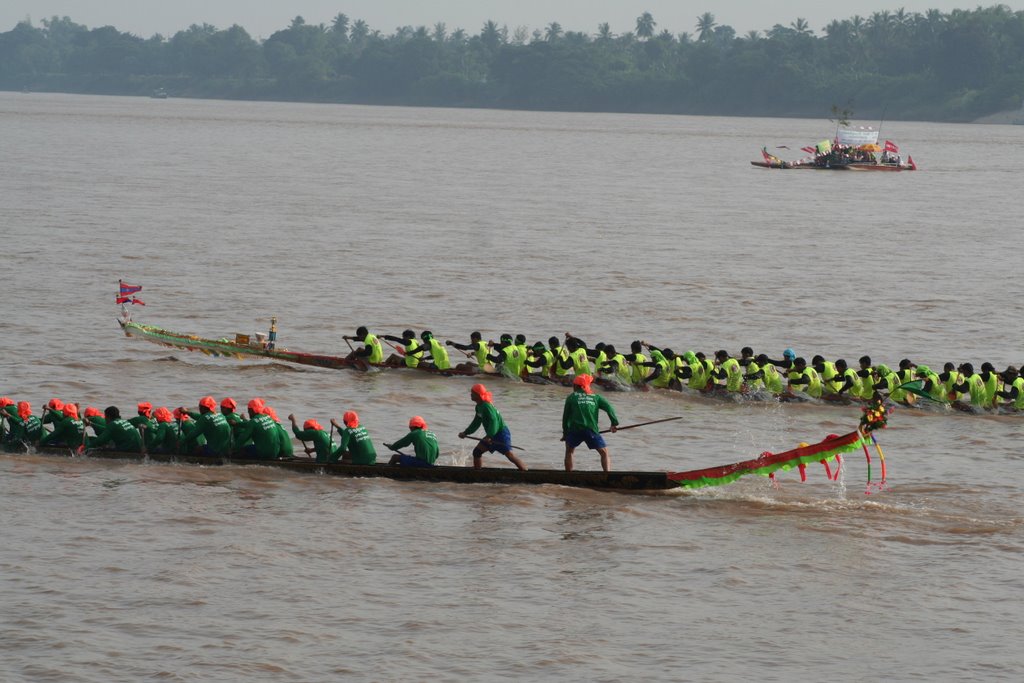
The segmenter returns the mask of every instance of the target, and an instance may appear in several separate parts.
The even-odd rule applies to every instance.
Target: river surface
[[[378,442],[402,437],[408,417],[419,413],[439,436],[444,463],[467,463],[471,449],[455,436],[472,418],[471,379],[328,370],[208,358],[124,338],[115,323],[117,278],[144,285],[135,320],[213,338],[265,330],[276,315],[280,346],[340,355],[359,324],[383,333],[429,328],[440,338],[468,341],[469,332],[527,334],[531,341],[566,332],[624,347],[637,338],[681,350],[754,349],[880,362],[1024,364],[1021,336],[1024,288],[1019,276],[1024,127],[885,122],[882,134],[913,156],[922,171],[896,174],[783,172],[751,168],[763,145],[784,158],[832,133],[829,121],[478,111],[0,93],[0,261],[4,283],[0,393],[41,405],[54,396],[93,405],[194,405],[202,395],[266,398],[281,414],[327,421],[355,408]],[[124,464],[83,459],[0,455],[0,681],[237,681],[416,680],[703,681],[1022,680],[1023,419],[897,410],[879,439],[887,455],[889,490],[865,494],[866,462],[851,453],[839,484],[813,466],[804,484],[794,472],[676,495],[634,496],[567,489],[332,479],[256,468]],[[679,415],[685,419],[610,436],[614,468],[680,470],[724,464],[854,429],[860,414],[856,407],[721,402],[686,395],[610,393],[623,424]],[[489,386],[529,466],[559,468],[562,389],[494,380]],[[576,467],[598,469],[597,455],[582,449]]]

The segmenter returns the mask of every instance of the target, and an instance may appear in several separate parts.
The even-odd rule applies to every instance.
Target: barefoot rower
[[[439,447],[436,436],[432,431],[428,431],[427,425],[422,417],[415,416],[408,421],[410,431],[406,436],[391,444],[385,443],[386,448],[396,451],[404,446],[413,445],[415,456],[404,455],[399,453],[394,454],[388,464],[395,465],[418,467],[433,467],[439,454]]]
[[[573,471],[573,454],[576,447],[585,441],[589,448],[600,454],[602,469],[606,472],[610,471],[610,456],[605,442],[598,430],[599,410],[605,411],[611,422],[611,432],[617,431],[618,420],[613,407],[603,396],[593,393],[590,387],[592,380],[590,375],[583,374],[575,377],[573,381],[574,391],[566,398],[563,409],[562,423],[563,435],[562,440],[566,443],[564,464],[566,471]]]
[[[333,418],[331,421],[332,425],[339,430],[340,441],[335,451],[335,457],[341,457],[343,462],[358,465],[375,465],[377,456],[371,438],[366,428],[361,426],[358,414],[354,411],[346,411],[343,416],[344,426],[339,425]]]
[[[481,469],[483,454],[497,452],[501,453],[520,470],[527,470],[525,465],[512,451],[510,432],[497,409],[494,407],[492,394],[481,384],[476,384],[471,389],[470,396],[475,405],[475,417],[467,428],[459,434],[459,439],[464,439],[477,430],[480,426],[484,427],[485,437],[481,439],[473,451],[473,469]]]

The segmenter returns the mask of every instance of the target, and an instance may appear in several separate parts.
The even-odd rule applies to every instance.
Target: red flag
[[[143,286],[131,285],[119,280],[119,291],[115,303],[119,304],[132,303],[132,304],[145,305],[143,301],[131,295],[140,292]]]
[[[815,154],[816,151],[815,148],[808,146],[809,147],[805,147],[801,148],[801,150],[808,154]]]
[[[770,164],[772,163],[772,156],[767,153],[766,148],[763,148],[762,151],[763,157],[765,161],[766,162]]]
[[[892,141],[886,140],[884,144],[884,152],[899,154],[899,150],[897,146]]]

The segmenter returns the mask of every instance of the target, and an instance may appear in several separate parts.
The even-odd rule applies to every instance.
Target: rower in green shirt
[[[473,451],[474,469],[481,469],[483,453],[500,452],[521,471],[526,471],[526,465],[513,453],[510,432],[497,409],[493,406],[493,397],[483,384],[476,384],[471,388],[470,397],[476,405],[474,418],[470,424],[463,432],[459,433],[459,438],[463,439],[475,432],[479,427],[483,426],[485,434]]]
[[[391,367],[400,367],[415,368],[419,366],[422,358],[422,347],[418,347],[414,330],[406,329],[399,338],[393,335],[381,335],[381,339],[402,344],[401,348],[396,349],[399,353],[391,354],[384,362],[385,365]]]
[[[335,459],[341,458],[342,462],[358,465],[374,465],[376,461],[376,452],[369,434],[365,427],[360,426],[359,415],[354,411],[346,411],[343,416],[344,426],[339,425],[333,418],[331,422],[339,432],[340,441],[334,452]]]
[[[714,372],[715,379],[725,381],[726,390],[731,393],[739,393],[743,391],[744,383],[744,372],[737,359],[733,358],[724,350],[718,350],[715,354],[715,360],[717,367]]]
[[[611,429],[613,433],[617,431],[618,419],[612,406],[603,396],[593,393],[590,387],[593,378],[586,374],[576,375],[573,381],[574,391],[566,398],[563,408],[562,424],[563,440],[565,444],[565,471],[573,471],[573,454],[576,447],[585,441],[589,448],[599,453],[603,471],[610,472],[610,456],[605,442],[598,429],[599,410],[606,412],[611,422]]]
[[[489,361],[488,358],[490,351],[488,343],[482,339],[482,335],[478,330],[471,333],[470,344],[466,345],[449,340],[444,343],[448,346],[451,346],[465,353],[470,357],[475,358],[476,364],[467,362],[458,364],[455,368],[460,371],[465,371],[474,370],[478,372],[488,372]]]
[[[37,443],[43,435],[43,429],[41,421],[37,416],[33,415],[30,403],[26,401],[19,401],[16,406],[10,404],[5,408],[10,428],[5,440],[11,444],[19,444],[26,446]]]
[[[100,435],[88,439],[88,448],[98,448],[112,444],[114,450],[123,452],[138,453],[142,451],[142,438],[138,430],[125,419],[120,416],[119,408],[110,405],[104,410],[105,426]]]
[[[265,413],[266,407],[262,399],[256,397],[249,402],[247,407],[250,419],[240,426],[235,436],[237,443],[245,444],[251,440],[251,444],[243,446],[240,450],[244,458],[263,460],[276,460],[280,452],[280,443],[277,424]]]
[[[72,448],[77,448],[83,445],[84,424],[79,418],[77,406],[69,403],[63,405],[60,418],[54,420],[54,428],[52,432],[44,434],[39,442],[39,447],[49,447],[62,446]]]
[[[394,454],[388,464],[395,465],[419,467],[433,467],[439,454],[439,448],[436,435],[427,429],[427,425],[422,417],[414,416],[409,423],[410,432],[399,440],[391,444],[385,443],[386,448],[396,451],[404,446],[413,445],[416,456],[411,456],[398,453]]]
[[[179,452],[179,447],[182,442],[180,428],[171,411],[165,407],[159,407],[154,412],[155,428],[146,431],[145,436],[147,451],[151,453],[168,454],[174,454]]]
[[[294,414],[289,414],[288,418],[291,422],[292,432],[303,444],[307,455],[315,453],[316,462],[322,464],[334,462],[338,459],[334,455],[334,445],[329,435],[315,419],[309,419],[304,422],[302,429],[299,428]],[[313,447],[307,446],[305,442],[313,442]]]
[[[420,353],[427,352],[430,356],[430,361],[424,364],[435,368],[439,370],[447,370],[451,368],[451,365],[447,351],[442,344],[435,339],[430,331],[423,331],[421,334],[422,343],[413,349],[412,353]]]
[[[223,414],[217,411],[217,404],[213,396],[206,396],[199,400],[199,412],[186,411],[195,421],[194,426],[188,432],[185,442],[184,452],[213,457],[224,457],[230,455],[232,436],[232,430]],[[200,437],[206,440],[204,445],[199,444]]]
[[[378,338],[374,335],[369,333],[368,329],[364,326],[359,326],[354,337],[344,336],[343,339],[357,341],[364,346],[355,349],[345,358],[354,362],[363,369],[367,369],[370,365],[379,365],[384,361],[383,347]]]

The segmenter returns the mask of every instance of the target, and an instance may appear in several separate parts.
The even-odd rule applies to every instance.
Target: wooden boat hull
[[[75,455],[68,448],[43,448],[33,451],[39,455],[93,458],[136,462],[177,463],[211,466],[261,466],[303,473],[355,478],[385,478],[394,480],[490,484],[551,484],[571,487],[619,491],[651,491],[679,489],[681,485],[669,479],[667,472],[621,471],[608,472],[579,470],[568,473],[562,470],[534,469],[523,472],[513,468],[480,468],[449,466],[421,467],[392,466],[387,464],[359,465],[341,463],[323,464],[311,459],[299,458],[288,460],[260,460],[167,454],[143,454],[103,450],[88,451],[84,456]]]

